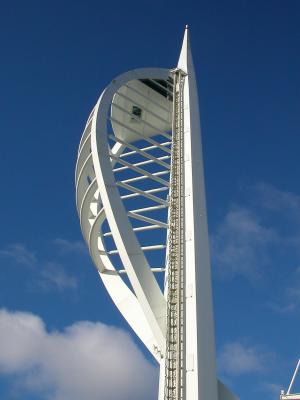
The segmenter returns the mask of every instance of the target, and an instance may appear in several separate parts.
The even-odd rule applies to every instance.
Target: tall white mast
[[[203,166],[199,111],[196,80],[189,40],[189,32],[186,26],[182,48],[177,68],[173,72],[174,76],[173,115],[173,151],[171,177],[170,215],[169,224],[176,234],[177,245],[169,241],[168,288],[168,312],[175,315],[169,315],[167,329],[167,342],[166,381],[165,399],[181,399],[194,400],[203,399],[217,400],[218,394],[216,373],[213,314],[210,265]],[[177,254],[177,264],[175,268],[172,264],[172,257]],[[176,308],[171,306],[177,301]],[[174,328],[177,333],[177,338],[174,332]],[[178,386],[175,390],[175,381]]]
[[[187,400],[208,399],[213,400],[217,399],[217,388],[213,313],[210,263],[205,191],[203,162],[197,86],[189,39],[189,32],[186,28],[183,45],[179,60],[178,67],[187,73],[184,84],[183,106],[184,120],[185,176],[184,180],[185,204],[185,231],[186,235],[185,250],[186,326],[186,353],[187,373],[186,380]]]
[[[82,231],[94,263],[104,284],[112,299],[126,320],[160,365],[159,400],[232,400],[235,396],[216,378],[216,367],[210,262],[199,110],[196,80],[189,40],[189,32],[186,28],[178,66],[173,70],[153,68],[137,69],[121,75],[112,81],[102,93],[87,122],[79,147],[75,178],[76,186],[76,201]],[[165,274],[164,280],[156,278],[158,274]]]

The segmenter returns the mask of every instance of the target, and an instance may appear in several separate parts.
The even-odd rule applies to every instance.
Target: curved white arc
[[[87,242],[90,234],[91,226],[89,222],[89,211],[91,208],[91,203],[94,201],[98,203],[98,209],[101,204],[101,200],[100,195],[96,198],[94,197],[98,189],[97,181],[96,176],[86,190],[82,197],[78,199],[79,216],[81,228],[84,237]],[[116,143],[112,150],[112,154],[117,155],[122,152],[124,146]],[[114,162],[112,162],[112,167],[114,166]]]
[[[80,201],[84,196],[85,192],[89,185],[86,180],[86,175],[88,175],[92,181],[95,177],[95,174],[93,170],[92,159],[91,153],[85,161],[78,176],[76,184],[76,205],[78,212],[80,208]]]
[[[159,364],[161,362],[161,358],[159,354],[156,350],[158,348],[158,344],[154,336],[142,309],[137,299],[121,278],[117,275],[112,275],[98,272],[100,277],[110,296],[118,309],[136,334],[148,349]]]
[[[90,135],[91,120],[94,109],[93,110],[84,129],[84,131],[81,138],[78,151],[78,155],[80,153],[82,146],[86,139],[86,137]]]
[[[86,138],[82,145],[82,146],[78,154],[78,156],[75,168],[75,183],[81,170],[82,166],[84,162],[88,156],[90,152],[89,150],[90,146],[90,133]]]
[[[124,266],[126,270],[132,286],[143,310],[146,318],[153,331],[161,350],[164,351],[165,344],[164,329],[166,307],[166,303],[163,296],[133,231],[122,202],[114,179],[108,149],[106,133],[106,119],[113,96],[121,85],[131,80],[150,76],[168,78],[168,71],[164,70],[158,70],[148,69],[146,70],[131,71],[122,75],[111,84],[107,88],[102,94],[95,108],[95,115],[97,115],[97,124],[93,119],[91,141],[93,158],[96,175],[106,216],[118,250]]]
[[[92,227],[89,238],[89,247],[91,256],[98,270],[101,279],[113,301],[121,313],[128,323],[158,362],[160,362],[160,358],[158,354],[155,350],[158,344],[154,337],[140,305],[136,297],[123,281],[106,255],[101,255],[98,246],[98,240],[101,239],[98,235],[100,225],[102,224],[105,218],[104,210],[102,209],[99,213]],[[102,246],[104,249],[104,245],[102,242]]]
[[[96,178],[94,178],[90,185],[87,189],[80,204],[79,216],[81,229],[84,237],[86,241],[88,241],[90,226],[90,225],[88,221],[88,215],[90,208],[91,203],[96,192],[98,187],[97,186]]]
[[[98,201],[98,208],[101,204],[100,194],[95,197],[98,190],[96,177],[87,188],[83,196],[79,199],[79,214],[81,227],[84,238],[88,243],[91,256],[95,265],[98,270],[101,279],[113,301],[121,313],[128,323],[158,362],[161,360],[160,355],[155,350],[158,346],[140,305],[136,297],[123,281],[111,263],[107,255],[102,255],[99,249],[99,240],[102,239],[99,235],[100,228],[105,219],[104,209],[102,208],[94,220],[92,227],[89,221],[91,202]],[[124,146],[117,144],[112,148],[112,153],[118,155],[122,150]],[[112,274],[105,273],[109,271],[114,272]],[[82,151],[80,151],[78,156],[82,155]],[[102,243],[103,251],[105,245]]]
[[[137,299],[118,274],[107,256],[99,255],[98,242],[98,230],[105,217],[103,208],[96,219],[90,234],[89,246],[91,256],[98,270],[100,278],[113,301],[123,316],[134,331],[158,362],[160,362],[160,357],[155,350],[158,346],[141,307]],[[110,270],[111,274],[108,273]]]
[[[101,255],[98,246],[98,239],[102,239],[98,235],[99,228],[105,218],[104,210],[102,209],[99,213],[90,232],[89,241],[90,254],[98,270],[100,276],[107,290],[113,301],[126,320],[151,353],[157,360],[159,362],[160,358],[155,349],[158,345],[149,326],[142,309],[137,299],[118,274],[117,272],[106,255]],[[104,248],[103,242],[102,247]]]

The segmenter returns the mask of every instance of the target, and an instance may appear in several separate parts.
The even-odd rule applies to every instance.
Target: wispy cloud
[[[53,254],[53,261],[44,260],[42,256],[36,257],[35,252],[29,250],[25,244],[16,243],[8,245],[0,250],[0,258],[10,261],[11,264],[15,264],[17,266],[22,266],[30,267],[34,273],[27,275],[27,279],[30,280],[29,286],[49,291],[50,290],[56,290],[60,292],[66,289],[76,289],[78,285],[78,281],[74,276],[67,272],[63,265],[58,261],[59,259],[58,254]],[[81,242],[75,242],[73,243],[60,239],[59,245],[69,249],[73,246],[77,251],[81,251]]]
[[[35,266],[37,261],[35,253],[27,248],[24,244],[16,243],[15,244],[11,244],[0,250],[0,257],[3,257],[8,259],[18,264],[23,265],[30,267],[31,267]]]
[[[265,351],[258,346],[249,345],[243,341],[236,341],[229,343],[225,344],[221,350],[218,359],[218,363],[220,371],[226,376],[236,376],[244,374],[261,372],[267,369],[268,362],[273,358],[272,354]]]
[[[278,399],[280,395],[280,393],[283,388],[279,383],[273,382],[263,382],[259,384],[258,384],[256,388],[256,397],[261,397],[263,392],[263,398],[267,400],[271,400]],[[258,392],[260,392],[260,395],[258,396]]]
[[[10,375],[21,391],[38,395],[40,399],[55,400],[80,400],[84,399],[95,400],[102,398],[106,400],[115,400],[121,398],[125,400],[155,400],[157,393],[157,369],[148,362],[127,333],[120,329],[100,323],[78,322],[61,331],[48,332],[43,321],[37,316],[30,313],[18,312],[12,312],[2,309],[0,313],[0,373]]]
[[[267,265],[277,264],[278,256],[287,261],[286,255],[291,256],[292,253],[294,257],[300,263],[300,196],[291,192],[285,192],[269,184],[263,182],[254,186],[243,188],[247,195],[247,199],[242,205],[238,203],[231,207],[211,236],[212,254],[212,260],[216,271],[223,276],[243,276],[251,279],[256,278],[263,274]]]
[[[277,302],[269,302],[268,304],[269,308],[276,312],[281,314],[285,314],[290,313],[298,309],[300,305],[300,268],[298,267],[295,272],[291,275],[290,284],[283,289],[283,294],[281,302],[275,303]]]
[[[231,208],[220,225],[212,236],[212,258],[213,262],[216,266],[219,273],[226,276],[241,275],[252,278],[258,277],[260,273],[261,268],[266,262],[268,258],[267,253],[268,246],[278,240],[277,232],[270,228],[264,227],[259,218],[254,212],[249,209],[236,206]]]
[[[262,391],[263,391],[270,395],[270,398],[278,398],[282,389],[283,389],[282,385],[278,384],[279,383],[264,382],[261,386]]]
[[[271,310],[277,313],[282,314],[286,314],[292,312],[296,309],[297,305],[295,302],[283,302],[282,304],[278,304],[273,302],[268,302],[267,305]]]
[[[77,279],[73,276],[67,273],[65,269],[63,268],[61,264],[54,262],[47,262],[43,267],[40,272],[38,279],[38,286],[43,289],[48,290],[54,289],[61,292],[66,289],[76,289],[78,285]]]
[[[283,191],[265,182],[262,182],[254,186],[254,194],[261,207],[277,212],[291,219],[295,222],[295,217],[298,223],[300,221],[300,196],[294,193],[287,191]]]
[[[87,254],[87,248],[84,242],[82,241],[72,241],[60,238],[57,238],[53,240],[53,242],[60,252],[67,253]]]

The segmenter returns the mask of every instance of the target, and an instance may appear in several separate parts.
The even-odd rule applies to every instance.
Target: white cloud
[[[228,376],[236,376],[248,373],[260,372],[266,369],[267,361],[273,356],[265,352],[259,348],[254,346],[248,345],[241,342],[236,341],[224,345],[220,352],[218,359],[218,364],[221,372]]]
[[[267,258],[266,253],[267,247],[278,239],[276,232],[272,229],[264,227],[256,214],[245,208],[235,207],[228,212],[223,221],[212,236],[212,259],[217,268],[217,271],[223,275],[232,275],[236,274],[254,278],[259,276],[260,267],[265,264]]]
[[[292,302],[289,302],[281,304],[273,303],[271,302],[267,303],[267,306],[273,311],[280,314],[286,314],[292,312],[296,309],[297,305],[294,301],[290,301]]]
[[[278,212],[286,217],[296,219],[298,223],[300,219],[300,196],[294,193],[280,190],[273,186],[265,182],[261,182],[255,186],[255,196],[261,207]]]
[[[298,281],[299,282],[295,282],[293,286],[287,288],[287,292],[288,296],[294,300],[297,304],[300,303],[300,282]]]
[[[212,259],[217,271],[225,276],[232,275],[241,275],[252,278],[257,278],[268,264],[277,262],[277,254],[282,257],[286,254],[285,261],[289,257],[298,257],[299,262],[300,248],[300,196],[294,193],[280,190],[264,181],[254,186],[246,188],[247,196],[247,203],[243,206],[238,205],[230,209],[212,236]]]
[[[293,312],[297,310],[300,304],[300,269],[299,266],[291,276],[289,285],[286,286],[283,290],[283,294],[282,298],[281,303],[269,302],[268,305],[272,310],[280,314],[287,314]]]
[[[270,398],[272,395],[272,398],[278,398],[280,394],[280,393],[283,388],[280,384],[276,383],[275,383],[266,382],[261,385],[262,390],[271,395]]]
[[[24,390],[39,395],[39,399],[60,400],[120,400],[146,400],[155,399],[157,395],[157,369],[146,360],[131,338],[125,331],[101,323],[81,322],[76,323],[61,331],[48,332],[43,322],[39,317],[29,313],[19,312],[12,312],[2,309],[0,313],[0,373],[15,377],[15,381],[20,389],[20,399],[23,398]]]
[[[53,242],[58,248],[61,252],[66,253],[72,253],[87,254],[87,248],[84,242],[82,241],[72,241],[60,238],[58,238],[53,240]]]
[[[36,259],[35,253],[27,249],[28,248],[24,245],[19,243],[14,243],[16,244],[11,244],[4,248],[0,250],[0,256],[3,257],[7,258],[19,264],[20,264],[31,267],[35,265],[37,260]]]
[[[65,289],[76,289],[78,285],[77,279],[73,276],[67,273],[63,267],[59,263],[53,262],[48,262],[44,264],[44,265],[39,274],[38,279],[38,285],[42,288],[47,290],[50,289],[55,289],[59,291],[63,291]]]
[[[66,272],[65,268],[60,263],[56,261],[57,257],[53,257],[55,261],[44,261],[39,257],[38,259],[34,252],[29,250],[26,245],[18,243],[16,244],[11,244],[0,250],[0,257],[2,257],[9,260],[16,265],[29,267],[34,269],[34,274],[27,274],[27,279],[30,280],[29,286],[49,290],[54,289],[61,292],[65,289],[76,289],[78,285],[77,279],[73,276]],[[76,242],[72,243],[59,238],[58,244],[64,248],[71,249],[72,246],[78,252],[84,244],[80,242]]]

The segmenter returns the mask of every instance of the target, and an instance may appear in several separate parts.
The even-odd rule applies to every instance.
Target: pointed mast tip
[[[185,28],[183,41],[179,59],[177,66],[180,69],[186,73],[188,73],[188,69],[193,66],[192,65],[192,58],[190,46],[189,35],[190,34],[189,30],[189,26],[190,25],[186,24]]]

